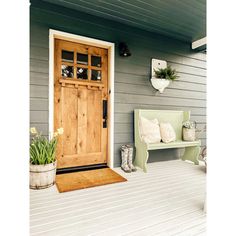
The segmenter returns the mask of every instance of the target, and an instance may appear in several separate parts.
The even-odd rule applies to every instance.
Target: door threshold
[[[92,170],[97,169],[108,168],[107,164],[105,163],[101,163],[103,164],[98,164],[83,166],[70,167],[66,168],[57,169],[56,174],[65,174],[67,173],[78,172]]]

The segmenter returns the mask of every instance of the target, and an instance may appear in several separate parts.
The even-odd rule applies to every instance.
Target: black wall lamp
[[[119,50],[120,56],[124,57],[128,57],[132,55],[131,54],[129,50],[127,45],[125,44],[127,43],[122,42],[120,43],[119,44]]]

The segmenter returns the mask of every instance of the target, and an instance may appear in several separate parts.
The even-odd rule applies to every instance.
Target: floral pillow
[[[161,138],[164,143],[168,143],[176,140],[176,134],[171,124],[169,123],[160,123],[160,128]]]
[[[160,143],[161,139],[159,124],[158,120],[157,119],[149,120],[143,117],[140,117],[139,120],[139,128],[141,139],[146,143]]]

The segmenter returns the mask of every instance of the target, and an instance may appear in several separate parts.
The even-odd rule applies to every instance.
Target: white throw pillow
[[[164,143],[168,143],[176,140],[176,134],[171,124],[169,123],[160,123],[160,128],[161,138]]]
[[[159,124],[159,123],[157,119],[149,120],[145,118],[140,116],[139,121],[139,128],[141,139],[146,143],[160,143],[161,139]]]

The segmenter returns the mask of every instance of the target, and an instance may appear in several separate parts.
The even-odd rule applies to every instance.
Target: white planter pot
[[[183,140],[186,141],[195,141],[196,137],[196,135],[195,128],[189,128],[191,129],[183,127]]]
[[[151,82],[153,87],[158,90],[159,90],[160,93],[163,93],[164,89],[169,86],[170,81],[166,79],[162,79],[156,78],[152,77],[154,78],[151,78]]]
[[[55,181],[56,173],[56,166],[57,162],[55,161],[56,162],[44,165],[34,165],[30,164],[30,188],[33,189],[42,189],[47,188],[53,185],[54,185]]]

